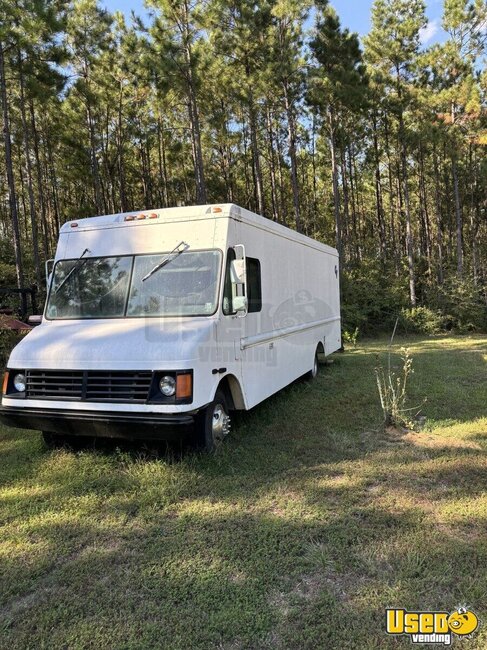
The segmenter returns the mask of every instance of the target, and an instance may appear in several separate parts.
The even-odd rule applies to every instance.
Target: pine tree
[[[207,203],[207,192],[201,138],[201,124],[200,109],[198,97],[200,90],[202,72],[200,68],[201,26],[203,18],[198,2],[169,0],[151,0],[151,4],[158,12],[150,31],[157,52],[159,56],[160,78],[170,82],[171,87],[179,91],[187,104],[196,190],[196,202],[202,204]]]
[[[367,60],[381,73],[390,92],[389,97],[390,110],[398,121],[398,136],[400,151],[400,178],[403,196],[406,227],[406,242],[409,278],[410,305],[415,306],[417,301],[414,259],[414,248],[412,215],[410,195],[408,153],[407,146],[408,134],[405,116],[412,103],[411,87],[415,77],[420,45],[420,31],[426,24],[424,0],[375,0],[372,11],[372,28],[365,40]]]
[[[343,229],[339,183],[339,153],[340,124],[347,113],[357,114],[364,109],[365,93],[367,81],[357,34],[342,29],[338,17],[332,8],[325,7],[317,18],[314,36],[310,44],[310,48],[317,65],[311,70],[309,80],[310,88],[308,98],[309,103],[319,111],[328,134],[331,158],[331,169],[333,194],[336,246],[339,253],[343,255],[342,227]]]
[[[96,115],[98,106],[99,95],[93,78],[102,52],[110,46],[112,18],[109,13],[98,5],[96,0],[75,0],[67,21],[67,44],[70,55],[70,63],[76,79],[70,90],[70,95],[74,103],[81,102],[85,113],[85,120],[89,144],[91,177],[93,189],[93,202],[96,213],[104,213],[105,201],[102,189],[102,181],[99,162],[99,150],[100,146]]]
[[[298,128],[298,116],[304,92],[305,74],[305,60],[303,56],[304,24],[308,16],[309,10],[308,3],[301,0],[278,0],[272,10],[272,21],[269,31],[271,46],[267,63],[267,88],[272,90],[274,100],[279,99],[286,117],[288,150],[295,225],[298,231],[302,231],[302,223],[300,203],[300,193],[298,173],[298,154],[297,150]],[[269,92],[267,102],[271,101]]]

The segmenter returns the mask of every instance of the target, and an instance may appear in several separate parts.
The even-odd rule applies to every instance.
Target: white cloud
[[[428,44],[436,35],[440,29],[440,19],[433,19],[435,20],[430,20],[426,26],[420,30],[420,35],[419,33],[421,43],[424,45]]]

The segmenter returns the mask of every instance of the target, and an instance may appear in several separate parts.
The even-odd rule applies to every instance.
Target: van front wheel
[[[204,448],[205,451],[211,453],[220,447],[225,437],[229,434],[231,425],[229,412],[226,397],[222,390],[218,390],[212,403],[210,403],[202,413],[199,423],[197,423],[198,429],[200,447]]]

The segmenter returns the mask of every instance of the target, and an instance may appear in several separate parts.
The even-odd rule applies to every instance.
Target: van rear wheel
[[[319,368],[319,349],[317,348],[315,352],[314,360],[312,369],[305,375],[306,379],[310,380],[314,380],[318,374]]]
[[[197,425],[198,442],[200,447],[209,453],[216,451],[221,445],[223,441],[230,431],[231,424],[227,400],[223,391],[218,390],[212,403],[210,403],[202,413],[200,419]]]

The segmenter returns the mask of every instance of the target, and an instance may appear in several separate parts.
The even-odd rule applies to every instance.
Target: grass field
[[[449,610],[466,603],[479,615],[484,626],[463,647],[478,650],[487,646],[487,337],[408,339],[414,359],[411,404],[427,399],[422,411],[428,418],[423,431],[404,435],[383,432],[373,370],[377,353],[385,355],[386,341],[374,341],[335,357],[333,364],[322,367],[315,383],[297,383],[238,419],[230,439],[215,457],[138,454],[134,449],[74,452],[45,450],[38,433],[0,429],[0,648],[10,649],[227,649],[367,649],[410,647],[409,641],[385,635],[385,607],[390,606],[427,610]]]

